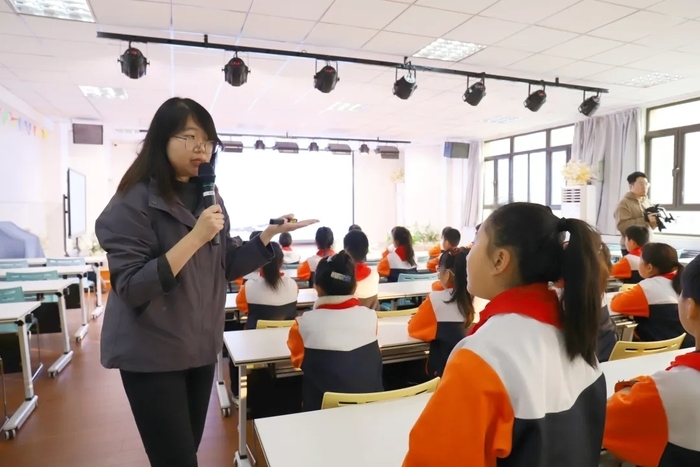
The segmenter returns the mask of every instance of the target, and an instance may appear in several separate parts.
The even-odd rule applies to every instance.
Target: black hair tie
[[[557,226],[557,231],[560,232],[566,232],[567,230],[567,219],[564,217],[563,217],[559,219]]]

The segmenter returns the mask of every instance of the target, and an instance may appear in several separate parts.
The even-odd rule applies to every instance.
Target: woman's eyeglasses
[[[188,151],[196,152],[200,153],[213,154],[217,153],[221,150],[222,146],[218,141],[213,141],[197,142],[194,138],[186,136],[174,136],[174,138],[184,141],[185,147]]]

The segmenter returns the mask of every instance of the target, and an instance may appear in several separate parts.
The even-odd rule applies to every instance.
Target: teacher
[[[652,214],[648,215],[648,222],[644,214],[646,209],[653,205],[647,197],[649,186],[648,178],[645,173],[637,171],[630,174],[627,178],[629,186],[629,192],[620,200],[614,214],[617,225],[617,229],[621,235],[620,243],[622,248],[622,254],[625,255],[628,253],[625,248],[625,233],[627,228],[637,225],[642,226],[646,226],[652,229],[657,227],[656,216]]]
[[[258,237],[241,247],[234,246],[229,235],[229,216],[217,191],[217,204],[205,209],[197,178],[199,165],[206,162],[215,163],[218,150],[222,147],[211,116],[204,107],[190,99],[170,98],[157,110],[138,155],[123,177],[114,196],[96,221],[95,230],[100,244],[107,254],[112,287],[106,306],[101,338],[101,362],[104,368],[119,368],[123,385],[151,467],[197,467],[197,449],[202,438],[213,381],[217,356],[223,345],[225,295],[228,281],[252,272],[270,261],[275,256],[268,243],[275,235],[307,226],[317,221],[289,222],[293,215],[283,216],[285,223],[268,227]],[[212,245],[211,240],[223,230],[220,245]]]

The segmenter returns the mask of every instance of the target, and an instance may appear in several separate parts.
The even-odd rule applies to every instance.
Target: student
[[[360,301],[362,305],[374,310],[379,310],[378,292],[379,276],[377,272],[365,264],[366,259],[369,249],[369,243],[366,235],[361,230],[350,230],[344,238],[344,249],[353,260],[355,264],[355,274],[357,285],[355,295]]]
[[[442,252],[444,250],[443,245],[445,233],[453,228],[449,226],[444,227],[441,233],[440,242],[436,244],[428,250],[428,254],[429,260],[435,259],[439,259]]]
[[[391,230],[395,249],[387,254],[379,263],[377,268],[380,276],[387,277],[389,282],[397,282],[399,274],[417,274],[417,267],[412,242],[412,236],[409,230],[404,227],[398,226]]]
[[[289,277],[285,277],[281,270],[283,263],[283,257],[282,250],[279,244],[275,242],[269,242],[275,255],[273,260],[261,268],[257,277],[246,282],[241,288],[236,297],[236,303],[239,310],[248,315],[246,329],[255,329],[257,324],[258,320],[291,320],[297,316],[297,303],[298,287],[295,281]]]
[[[556,217],[548,207],[529,203],[511,203],[498,209],[485,221],[467,258],[468,290],[471,295],[490,300],[466,338],[456,346],[449,359],[440,383],[412,430],[404,466],[464,466],[477,467],[508,466],[595,467],[599,458],[605,419],[606,389],[605,377],[597,367],[596,350],[602,278],[605,274],[598,254],[601,244],[600,235],[584,221]],[[549,289],[548,282],[556,282],[563,277],[566,283],[561,303],[555,291]],[[563,249],[563,232],[571,234],[569,248]]]
[[[598,343],[596,352],[599,362],[607,362],[617,341],[616,326],[610,315],[610,311],[603,291],[603,301],[599,318]],[[605,243],[602,243],[600,252],[606,275],[601,280],[601,287],[604,292],[607,285],[607,280],[610,275],[610,272],[613,266],[611,260],[610,250]]]
[[[677,251],[669,245],[662,243],[650,243],[644,246],[639,263],[639,272],[643,280],[628,291],[622,292],[613,297],[610,306],[613,311],[624,315],[633,316],[638,324],[635,330],[635,334],[639,341],[646,342],[660,341],[675,338],[681,335],[684,331],[678,316],[678,302],[681,289],[681,278],[684,268],[678,261]],[[687,335],[681,348],[696,346],[692,336]]]
[[[676,467],[700,465],[700,437],[697,430],[700,423],[700,347],[696,347],[695,351],[677,357],[665,371],[660,371],[648,376],[642,376],[616,384],[616,393],[608,400],[603,447],[619,458],[640,466]],[[697,341],[700,336],[700,256],[691,262],[681,276],[682,290],[679,306],[679,318],[685,331]]]
[[[446,227],[443,231],[441,247],[442,252],[451,250],[458,247],[461,240],[461,235],[459,230],[450,227]],[[440,260],[441,254],[440,253],[437,257],[429,259],[427,263],[427,269],[432,272],[436,272],[439,260]]]
[[[642,248],[649,243],[650,236],[649,229],[643,226],[631,226],[626,229],[625,234],[625,247],[629,253],[624,256],[616,263],[612,266],[611,276],[620,279],[625,283],[636,284],[643,280],[639,273],[639,264]]]
[[[327,227],[321,227],[316,231],[315,242],[318,249],[317,253],[303,262],[297,269],[297,280],[307,280],[310,287],[313,287],[315,271],[319,262],[322,258],[335,254],[332,249],[334,241],[334,236],[332,230]]]
[[[443,291],[431,292],[421,304],[418,310],[409,323],[408,330],[410,336],[430,343],[430,351],[427,363],[427,372],[430,377],[442,376],[449,356],[456,345],[465,337],[466,331],[474,320],[474,310],[471,296],[467,290],[467,279],[466,260],[469,250],[465,248],[453,248],[441,253],[438,269],[438,277],[443,287]]]
[[[299,253],[292,250],[292,239],[291,235],[287,233],[282,233],[279,238],[279,244],[280,244],[283,256],[283,264],[295,264],[299,263],[301,258]]]
[[[234,281],[240,288],[246,281],[251,279],[257,277],[258,273],[256,270],[244,276],[236,279]],[[248,243],[257,237],[263,232],[260,231],[253,231],[249,236],[248,242],[243,242],[243,244]]]
[[[359,225],[355,224],[353,224],[349,227],[348,232],[357,231],[362,231],[362,229]]]
[[[359,300],[353,296],[356,290],[355,264],[349,254],[343,251],[338,254],[321,259],[318,265],[315,287],[319,297],[312,310],[297,318],[289,333],[287,344],[290,350],[293,366],[303,369],[303,409],[307,411],[320,409],[324,392],[358,393],[383,392],[382,373],[382,358],[377,339],[377,316],[375,311],[361,305]]]

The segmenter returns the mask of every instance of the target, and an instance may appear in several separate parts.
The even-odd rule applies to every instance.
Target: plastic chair
[[[632,342],[618,341],[615,346],[610,356],[609,361],[617,360],[652,354],[677,350],[680,348],[686,336],[686,332],[676,338],[662,341],[650,342]]]
[[[377,311],[377,317],[379,318],[402,317],[407,316],[411,316],[417,313],[418,308],[412,308],[410,309],[390,311]]]
[[[437,388],[441,377],[436,378],[421,384],[397,390],[372,393],[349,394],[343,393],[326,392],[324,395],[321,409],[335,408],[349,405],[353,405],[385,401],[414,396],[425,393],[433,393]]]
[[[0,303],[12,303],[23,302],[25,298],[22,287],[13,287],[11,288],[0,288]]]
[[[438,273],[420,274],[410,274],[400,273],[397,282],[429,281],[434,281],[438,280]],[[415,300],[408,298],[398,299],[397,306],[400,307],[410,306],[416,304]]]
[[[25,301],[25,296],[21,287],[13,287],[0,289],[0,303],[18,303]],[[33,328],[36,328],[37,344],[37,348],[39,364],[37,371],[33,373],[32,378],[36,376],[43,366],[41,362],[41,351],[39,325],[38,320],[31,313],[27,318],[26,324],[30,333]],[[7,406],[5,390],[4,371],[4,365],[0,356],[0,379],[2,379],[2,385],[5,420],[7,420]],[[16,324],[10,324],[0,325],[0,334],[17,334],[18,328]]]
[[[28,260],[0,260],[0,269],[10,269],[25,268],[29,267]]]
[[[86,261],[84,257],[66,257],[62,258],[47,258],[46,263],[47,267],[55,267],[78,266],[82,266],[86,265]],[[92,289],[95,285],[93,281],[83,278],[84,283],[83,287],[88,289],[88,290]]]
[[[59,280],[60,278],[57,271],[53,270],[42,272],[28,272],[26,273],[6,272],[6,282],[21,281],[30,281],[53,280]],[[58,296],[53,295],[42,296],[41,301],[45,302],[54,303],[58,301]],[[36,300],[33,298],[28,298],[28,300]]]
[[[258,320],[257,322],[256,329],[277,328],[293,327],[295,320]]]

